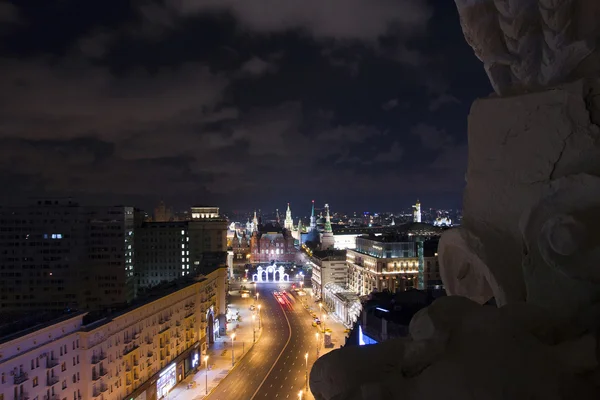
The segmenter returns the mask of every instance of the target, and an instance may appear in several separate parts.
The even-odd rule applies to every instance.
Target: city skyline
[[[0,63],[3,110],[0,114],[0,180],[3,198],[54,195],[67,195],[104,204],[131,204],[148,209],[162,199],[178,208],[199,201],[234,210],[249,201],[276,209],[276,202],[309,202],[317,193],[342,209],[389,209],[395,204],[412,202],[416,198],[434,207],[460,207],[466,160],[466,122],[470,101],[491,91],[483,70],[463,39],[454,6],[443,1],[357,2],[351,8],[338,0],[322,11],[315,2],[295,10],[281,2],[264,18],[234,2],[189,1],[185,2],[77,2],[71,0],[44,6],[3,1],[0,11],[3,59]]]

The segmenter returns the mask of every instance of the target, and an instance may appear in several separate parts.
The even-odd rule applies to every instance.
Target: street
[[[263,329],[263,333],[260,340],[207,398],[213,400],[289,399],[297,399],[301,389],[304,393],[302,398],[306,400],[313,398],[306,393],[306,365],[305,354],[308,353],[308,372],[316,358],[316,346],[315,329],[311,325],[310,317],[298,300],[292,300],[289,309],[281,306],[273,295],[274,291],[284,286],[289,290],[290,284],[268,283],[257,284]]]

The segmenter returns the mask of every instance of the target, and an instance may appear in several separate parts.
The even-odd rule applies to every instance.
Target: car
[[[253,311],[257,308],[256,307],[255,305],[251,305],[250,308],[251,311]]]
[[[315,322],[318,326],[319,324],[320,326],[321,322],[320,320],[316,320]]]

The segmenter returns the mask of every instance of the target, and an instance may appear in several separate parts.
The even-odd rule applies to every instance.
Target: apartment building
[[[54,200],[40,200],[28,206],[0,207],[0,313],[20,313],[39,310],[96,309],[129,302],[134,296],[133,286],[134,266],[133,235],[136,222],[136,213],[132,207],[117,206],[113,207],[83,207],[67,199]]]
[[[165,396],[179,381],[199,367],[202,352],[220,335],[225,332],[224,316],[226,309],[225,299],[227,271],[222,267],[202,278],[181,280],[164,289],[158,288],[146,298],[126,309],[106,315],[91,313],[77,313],[0,338],[0,400],[49,400],[92,399],[107,400],[138,399],[156,399]]]

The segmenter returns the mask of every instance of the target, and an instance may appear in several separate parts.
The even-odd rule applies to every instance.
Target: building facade
[[[367,295],[374,291],[379,292],[387,290],[393,292],[411,289],[422,289],[441,284],[441,279],[439,275],[439,265],[436,252],[437,240],[426,240],[419,236],[384,235],[380,236],[366,236],[358,237],[356,241],[356,248],[347,250],[348,284],[350,289],[360,295]]]
[[[323,295],[323,287],[328,283],[332,282],[342,287],[347,286],[348,276],[348,269],[346,263],[346,250],[323,250],[321,251],[314,251],[309,258],[309,263],[312,267],[312,274],[311,279],[313,294],[317,299],[321,299]]]
[[[363,236],[356,239],[356,248],[347,250],[348,280],[349,289],[361,296],[369,294],[374,291],[378,292],[386,290],[393,292],[416,288],[419,262],[416,251],[415,243],[397,236]]]
[[[297,250],[294,245],[294,239],[289,231],[276,225],[260,225],[258,230],[253,233],[250,241],[251,251],[251,263],[276,262],[295,262]]]
[[[172,281],[182,276],[204,274],[219,266],[221,257],[214,257],[215,254],[226,255],[227,247],[227,221],[219,215],[219,207],[193,207],[191,211],[192,219],[187,221],[153,222],[146,222],[136,227],[135,238],[135,252],[136,256],[135,277],[136,288],[142,288],[156,285],[166,281]]]
[[[39,310],[63,310],[72,308],[96,309],[129,302],[134,296],[134,228],[141,217],[132,207],[99,207],[81,206],[67,199],[57,200],[39,200],[36,204],[13,207],[0,207],[0,314],[25,312]]]
[[[40,328],[18,332],[0,339],[0,399],[70,400],[89,399],[113,400],[132,399],[161,399],[183,378],[200,366],[201,353],[223,330],[221,314],[225,314],[226,269],[218,269],[204,278],[188,283],[158,297],[118,313],[101,318],[82,313],[66,317]]]

